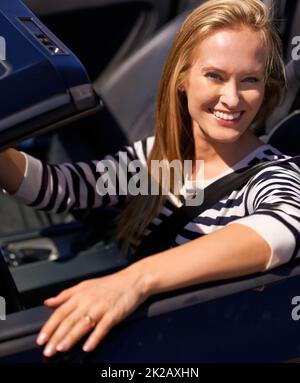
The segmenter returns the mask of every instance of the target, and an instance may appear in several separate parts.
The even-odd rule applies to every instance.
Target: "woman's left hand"
[[[87,352],[93,350],[97,346],[110,330],[114,326],[130,314],[142,303],[146,300],[148,296],[145,290],[142,279],[139,274],[128,268],[120,271],[114,274],[98,278],[87,280],[63,291],[55,297],[46,300],[45,303],[48,307],[57,308],[44,325],[41,330],[37,339],[37,345],[43,345],[47,343],[43,354],[48,357],[52,356],[58,351],[63,352],[67,351],[71,348],[88,333],[92,330],[91,334],[83,346],[83,350]]]

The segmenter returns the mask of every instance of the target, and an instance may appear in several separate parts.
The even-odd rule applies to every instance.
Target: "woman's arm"
[[[52,356],[58,351],[67,351],[85,335],[93,329],[91,334],[84,346],[84,351],[92,351],[102,340],[112,328],[130,314],[150,296],[157,293],[191,285],[219,279],[224,279],[265,270],[271,254],[271,249],[265,240],[252,229],[240,224],[232,224],[208,235],[179,246],[143,259],[116,273],[102,278],[98,278],[86,281],[64,291],[57,296],[46,301],[47,305],[56,309],[43,327],[37,341],[39,345],[48,344],[44,351],[44,356]]]
[[[271,255],[271,249],[267,242],[254,230],[246,226],[239,224],[232,224],[214,232],[184,244],[155,255],[145,258],[138,262],[130,266],[134,270],[143,277],[146,294],[151,295],[191,285],[217,280],[231,278],[257,272],[264,271]]]
[[[143,165],[153,144],[153,136],[137,141],[131,145],[125,145],[115,154],[107,155],[100,160],[92,160],[51,164],[40,160],[28,154],[21,153],[14,149],[9,149],[0,153],[0,185],[14,198],[36,209],[54,213],[68,212],[80,209],[95,208],[102,206],[111,206],[129,201],[132,197],[126,186],[135,172],[129,169],[130,161],[139,159]],[[108,175],[107,164],[110,170]]]

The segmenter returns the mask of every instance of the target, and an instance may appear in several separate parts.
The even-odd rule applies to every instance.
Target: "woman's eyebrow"
[[[201,67],[201,70],[204,71],[212,70],[226,74],[226,71],[223,70],[219,68],[212,66],[209,66],[205,67]]]
[[[200,69],[204,72],[211,70],[219,72],[225,74],[227,74],[227,72],[219,68],[212,66],[205,66]],[[249,72],[241,73],[245,76],[256,75],[264,75],[264,72],[261,70],[255,70],[251,72]]]

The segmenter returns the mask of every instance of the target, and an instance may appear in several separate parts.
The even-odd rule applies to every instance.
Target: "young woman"
[[[224,175],[262,160],[272,160],[286,157],[275,149],[259,140],[248,127],[266,116],[279,100],[280,91],[285,85],[284,65],[281,56],[280,40],[272,24],[272,13],[260,0],[211,0],[196,9],[183,24],[176,37],[162,75],[157,102],[155,137],[149,137],[123,149],[131,159],[140,159],[146,167],[153,160],[193,160],[192,180],[197,180],[195,165],[197,160],[204,160],[204,181],[207,185]],[[300,169],[294,164],[287,169],[278,165],[259,171],[241,190],[236,190],[200,215],[178,233],[173,248],[147,257],[114,274],[82,282],[45,301],[46,305],[56,309],[42,328],[37,341],[38,345],[45,345],[44,355],[51,356],[58,352],[67,351],[86,334],[91,332],[82,349],[92,351],[115,325],[131,313],[150,296],[157,293],[214,280],[230,278],[267,270],[289,261],[299,251],[300,225]],[[10,149],[1,153],[1,185],[13,196],[36,208],[59,212],[122,202],[126,205],[118,221],[116,239],[121,241],[125,249],[134,249],[144,235],[148,234],[179,206],[186,195],[183,188],[181,197],[174,192],[176,185],[172,184],[169,195],[122,195],[101,197],[96,191],[96,183],[99,175],[96,171],[97,161],[55,165],[47,165],[28,155]],[[107,157],[118,163],[121,153]],[[133,174],[128,167],[123,173]],[[162,183],[161,176],[157,175],[157,182]],[[124,175],[118,173],[118,181]]]

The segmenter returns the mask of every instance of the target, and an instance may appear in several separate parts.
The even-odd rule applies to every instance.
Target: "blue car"
[[[205,1],[99,1],[68,2],[26,0],[26,6],[20,0],[2,0],[0,6],[0,35],[6,38],[6,60],[0,60],[0,99],[2,107],[0,113],[0,149],[14,146],[46,161],[59,162],[102,158],[105,154],[115,152],[123,145],[153,134],[155,96],[162,67],[175,34],[181,23],[192,8]],[[296,259],[289,263],[267,272],[228,280],[207,283],[152,296],[130,316],[117,325],[93,353],[84,354],[81,342],[69,352],[56,355],[50,362],[74,363],[103,362],[107,363],[208,362],[283,362],[300,360],[300,260]],[[120,206],[59,215],[36,211],[15,201],[3,192],[0,197],[0,246],[0,306],[0,363],[50,363],[35,342],[39,330],[52,311],[42,304],[45,299],[74,284],[86,279],[110,274],[127,266],[133,261],[125,256],[109,236],[112,221],[120,211]],[[293,38],[300,35],[300,1],[276,1],[278,26],[284,45],[289,87],[285,97],[270,117],[257,128],[257,135],[286,154],[299,155],[300,91],[300,40]],[[117,24],[120,28],[112,28],[112,19]],[[106,41],[107,35],[112,37],[109,45]]]

